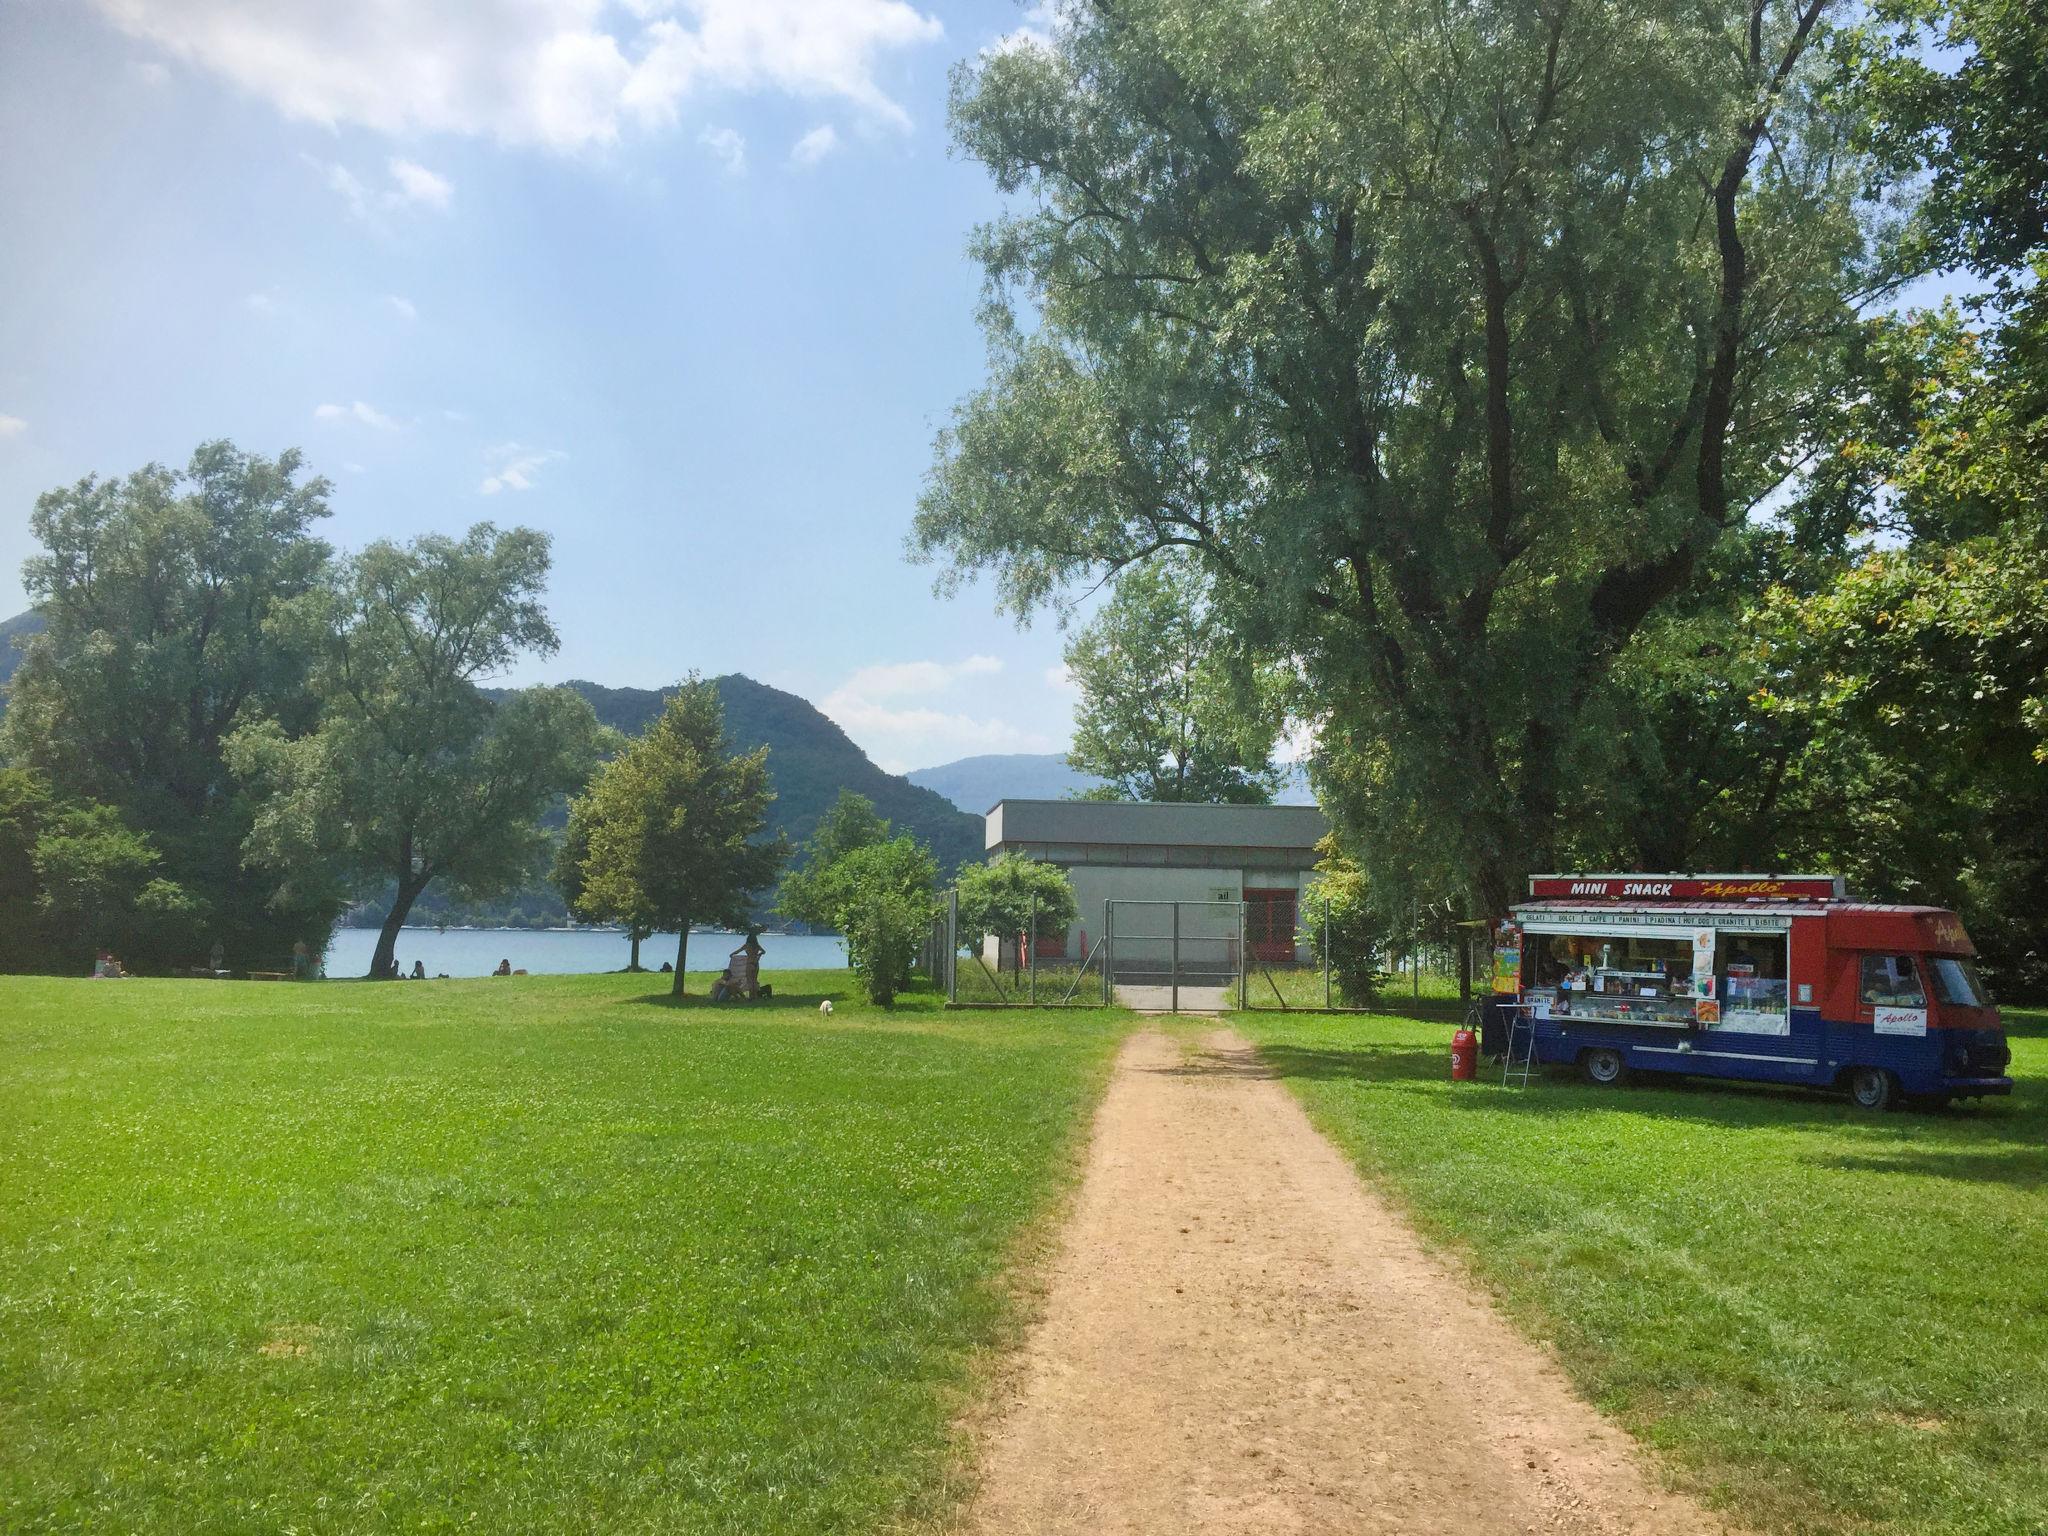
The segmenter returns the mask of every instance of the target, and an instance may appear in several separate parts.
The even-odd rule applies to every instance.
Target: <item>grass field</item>
[[[668,1007],[658,977],[531,978],[404,985],[0,980],[0,1530],[37,1531],[858,1531],[918,1524],[946,1508],[957,1470],[952,1418],[1010,1315],[1002,1270],[1055,1201],[1124,1020],[1111,1013],[944,1015],[924,996],[888,1016],[849,1002],[844,974],[778,977],[778,1005]]]
[[[1326,1132],[1403,1202],[1427,1233],[1457,1249],[1530,1332],[1555,1341],[1565,1366],[1592,1399],[1664,1453],[1685,1482],[1757,1530],[2028,1534],[2048,1532],[2048,1014],[2008,1011],[2019,1088],[2013,1099],[1937,1114],[1859,1115],[1838,1098],[1781,1089],[1685,1082],[1601,1090],[1556,1076],[1526,1088],[1448,1082],[1449,1025],[1386,1016],[1237,1015]]]

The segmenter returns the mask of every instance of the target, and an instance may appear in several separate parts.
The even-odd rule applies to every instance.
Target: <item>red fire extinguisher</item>
[[[1473,1080],[1476,1076],[1478,1053],[1478,1042],[1475,1033],[1468,1027],[1461,1026],[1453,1035],[1451,1058],[1452,1069],[1451,1074],[1453,1081]]]

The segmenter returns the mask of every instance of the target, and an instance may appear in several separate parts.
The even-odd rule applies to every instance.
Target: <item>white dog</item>
[[[819,1006],[820,1013],[824,1015],[831,1015],[834,1011],[834,1006],[831,1000],[822,1000]]]

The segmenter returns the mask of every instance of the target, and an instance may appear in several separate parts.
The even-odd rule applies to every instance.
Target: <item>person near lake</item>
[[[422,960],[416,959],[410,975],[410,979],[417,980],[429,979]]]
[[[313,972],[313,963],[310,948],[303,938],[293,942],[291,973],[294,980],[310,980]]]
[[[494,976],[509,977],[513,972],[509,958],[502,958],[493,974]]]

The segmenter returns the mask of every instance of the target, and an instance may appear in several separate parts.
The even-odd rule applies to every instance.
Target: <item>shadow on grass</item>
[[[1569,1068],[1542,1067],[1525,1088],[1517,1081],[1502,1089],[1500,1063],[1481,1061],[1477,1081],[1446,1098],[1455,1110],[1551,1118],[1625,1111],[1727,1127],[1764,1127],[1829,1122],[1846,1134],[1884,1140],[1931,1131],[1941,1134],[1945,1146],[1993,1136],[2004,1141],[2036,1114],[2028,1106],[1996,1100],[1965,1108],[1908,1108],[1891,1115],[1868,1116],[1851,1109],[1843,1094],[1811,1086],[1770,1084],[1642,1073],[1620,1088],[1583,1084]],[[1449,1052],[1403,1045],[1369,1045],[1356,1048],[1298,1046],[1275,1043],[1259,1052],[1276,1078],[1358,1083],[1364,1089],[1443,1096],[1449,1085]],[[2023,1148],[2011,1158],[1987,1153],[1992,1168],[1981,1176],[2011,1181],[2039,1178],[2048,1154]],[[1945,1159],[1930,1151],[1928,1172],[1938,1173]]]
[[[1882,1156],[1843,1155],[1817,1159],[1820,1165],[1845,1171],[1938,1178],[1970,1183],[1991,1183],[2037,1188],[2048,1185],[2048,1148],[2008,1144],[2003,1151],[1955,1151],[1917,1147]]]

